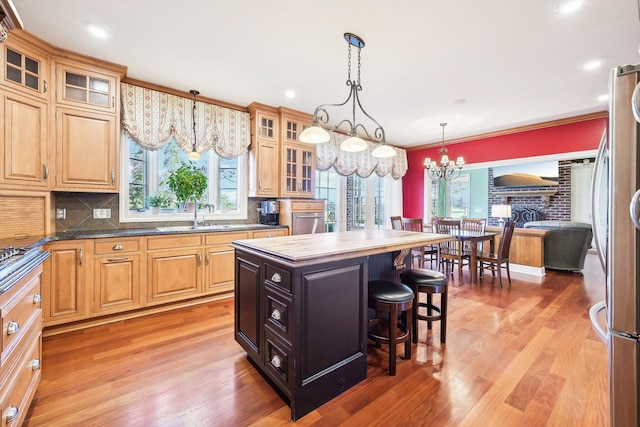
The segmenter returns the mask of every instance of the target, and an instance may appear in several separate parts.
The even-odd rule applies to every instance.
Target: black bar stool
[[[448,281],[447,276],[437,271],[425,269],[411,269],[400,274],[401,282],[409,287],[415,292],[416,301],[413,305],[413,342],[417,344],[418,330],[418,320],[426,320],[428,329],[432,329],[432,321],[440,321],[440,340],[442,344],[446,342],[447,293]],[[433,303],[432,297],[433,294],[441,294],[440,308]],[[426,302],[419,302],[419,293],[425,293],[427,298]],[[419,307],[424,307],[428,310],[426,315],[419,314]]]
[[[376,342],[376,347],[382,343],[389,344],[389,375],[396,375],[396,346],[401,343],[405,343],[404,359],[411,359],[411,322],[414,293],[409,287],[403,284],[386,280],[368,281],[368,307],[376,311],[376,318],[369,320],[369,329],[368,338]],[[399,323],[397,319],[402,312],[403,323]],[[389,313],[389,320],[384,319],[383,313]]]

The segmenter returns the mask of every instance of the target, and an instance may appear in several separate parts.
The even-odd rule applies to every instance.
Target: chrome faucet
[[[189,196],[193,198],[194,206],[194,217],[193,222],[192,229],[198,229],[198,221],[197,214],[198,206],[198,202],[195,196]],[[188,197],[187,200],[189,199]]]

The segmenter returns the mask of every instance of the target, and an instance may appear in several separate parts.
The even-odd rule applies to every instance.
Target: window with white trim
[[[188,154],[180,149],[173,139],[165,146],[156,151],[147,151],[138,146],[123,132],[121,136],[122,146],[120,206],[120,222],[131,222],[185,221],[193,219],[193,211],[187,212],[180,211],[179,205],[168,186],[168,175],[183,163],[189,163]],[[204,197],[199,202],[199,217],[208,220],[247,219],[247,190],[248,160],[246,154],[233,159],[224,159],[211,150],[202,154],[200,160],[193,163],[205,172],[208,178],[208,186]],[[148,200],[150,196],[160,196],[162,202],[158,213],[152,213]]]

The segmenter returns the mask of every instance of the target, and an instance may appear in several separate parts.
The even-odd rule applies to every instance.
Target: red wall
[[[589,120],[493,137],[476,139],[447,146],[449,158],[455,159],[462,154],[467,164],[490,162],[494,161],[591,150],[597,149],[607,122],[607,118],[599,118]],[[423,163],[425,158],[440,159],[439,146],[407,152],[408,164],[407,174],[403,178],[403,217],[423,217],[423,196],[424,192],[423,183]]]

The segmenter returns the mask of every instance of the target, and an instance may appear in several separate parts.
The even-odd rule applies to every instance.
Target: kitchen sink
[[[158,231],[164,232],[195,231],[215,231],[234,230],[238,230],[250,228],[255,229],[262,228],[266,228],[270,226],[258,224],[225,224],[223,225],[198,225],[198,229],[193,229],[191,225],[178,226],[156,227]]]

